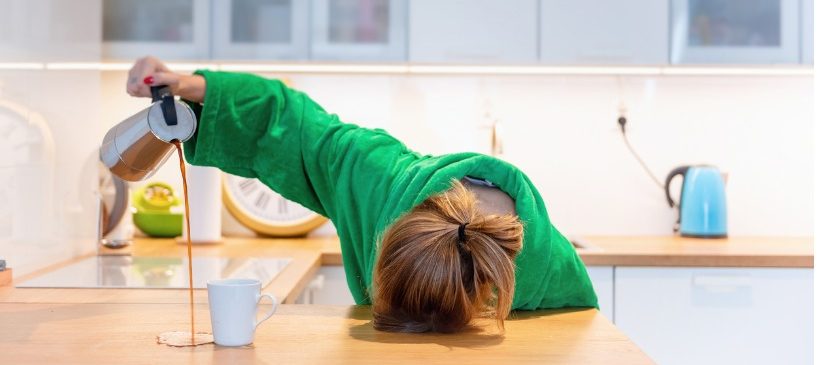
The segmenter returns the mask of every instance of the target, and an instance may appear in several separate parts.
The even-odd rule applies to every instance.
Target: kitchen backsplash
[[[293,86],[308,93],[312,98],[345,121],[385,129],[418,152],[436,154],[460,151],[490,152],[490,125],[498,120],[504,158],[523,169],[535,183],[545,200],[552,221],[569,235],[670,235],[677,214],[667,205],[663,191],[653,183],[629,153],[619,133],[616,121],[621,104],[627,109],[629,139],[657,177],[663,180],[671,169],[684,164],[714,164],[728,174],[727,188],[729,231],[731,235],[807,236],[812,234],[813,210],[812,139],[812,77],[745,77],[527,76],[321,76],[287,75]],[[104,119],[115,122],[145,106],[146,100],[135,100],[124,93],[124,73],[103,73]],[[156,177],[179,184],[175,164],[168,164]],[[235,225],[228,221],[225,230],[232,230]]]
[[[627,109],[629,139],[657,177],[663,179],[672,168],[686,164],[714,164],[729,175],[727,183],[729,235],[812,236],[813,208],[812,137],[812,77],[804,76],[510,76],[287,75],[293,86],[306,92],[329,111],[338,114],[343,121],[385,129],[419,152],[434,154],[462,151],[490,152],[491,124],[497,120],[505,159],[522,168],[541,191],[553,222],[568,235],[670,235],[676,213],[666,205],[664,194],[641,169],[622,141],[616,121],[621,104]],[[92,228],[90,211],[82,172],[108,128],[148,105],[148,99],[135,99],[125,94],[125,71],[11,71],[0,74],[0,100],[25,105],[27,112],[41,114],[53,137],[55,170],[50,182],[54,196],[43,198],[49,208],[24,218],[7,219],[15,214],[14,204],[0,210],[0,216],[18,229],[0,226],[0,258],[7,252],[19,252],[18,245],[30,245],[49,257],[93,250]],[[153,177],[179,187],[181,183],[175,163],[169,163]],[[224,212],[225,234],[247,233]],[[32,194],[19,184],[3,190],[7,195]],[[45,234],[41,227],[47,214],[58,217]],[[8,165],[0,162],[0,173],[10,175]],[[0,127],[14,124],[0,118]],[[66,237],[87,237],[74,242]],[[332,232],[332,227],[324,227],[321,232]]]
[[[34,269],[93,250],[97,226],[95,220],[98,204],[94,194],[97,183],[96,149],[105,133],[101,115],[101,77],[99,72],[79,71],[31,71],[9,70],[0,72],[0,169],[0,259],[6,259],[18,276]]]

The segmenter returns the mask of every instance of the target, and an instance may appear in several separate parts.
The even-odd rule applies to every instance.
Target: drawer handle
[[[713,276],[710,275],[706,276],[695,276],[693,279],[693,285],[698,287],[719,288],[727,289],[731,287],[746,287],[751,286],[752,282],[750,277],[744,276]]]

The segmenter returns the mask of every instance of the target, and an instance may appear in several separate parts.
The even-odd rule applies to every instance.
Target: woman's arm
[[[197,134],[184,145],[186,160],[191,164],[213,166],[232,174],[258,179],[285,197],[332,219],[339,230],[362,232],[374,229],[394,177],[419,156],[385,132],[363,128],[340,121],[337,116],[326,112],[305,94],[290,88],[280,81],[243,73],[200,71],[191,76],[174,74],[155,59],[147,58],[139,60],[129,74],[128,92],[136,96],[150,96],[150,90],[139,78],[153,77],[153,84],[168,84],[176,94],[188,100],[198,116]]]

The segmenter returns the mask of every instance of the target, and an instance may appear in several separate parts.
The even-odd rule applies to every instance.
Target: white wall
[[[617,110],[622,101],[627,108],[631,142],[661,180],[677,165],[702,163],[715,164],[728,174],[729,235],[807,236],[812,234],[812,77],[759,77],[665,76],[661,77],[565,76],[378,76],[290,75],[293,86],[307,92],[327,110],[339,114],[343,120],[365,126],[385,128],[417,151],[434,154],[469,150],[487,153],[490,149],[488,124],[497,118],[503,127],[504,158],[522,168],[540,189],[555,225],[568,234],[652,235],[670,233],[676,215],[666,204],[663,192],[651,182],[625,148],[616,126]],[[103,72],[103,125],[111,125],[147,105],[147,100],[130,98],[124,91],[125,73]],[[179,185],[175,164],[169,164],[155,177]]]
[[[0,70],[0,198],[0,259],[5,259],[18,276],[43,266],[93,250],[96,237],[96,201],[94,195],[96,182],[95,148],[104,133],[100,115],[100,73],[96,71],[50,71],[33,68],[32,70]],[[98,24],[101,17],[101,2],[97,0],[10,0],[2,2],[3,9],[0,13],[0,62],[26,62],[97,61],[100,57],[101,28]]]
[[[93,250],[96,233],[96,210],[95,189],[97,182],[96,148],[103,135],[100,114],[100,72],[90,71],[8,71],[0,73],[0,133],[3,143],[0,156],[0,258],[7,260],[9,266],[16,268],[16,274],[21,275],[35,268],[72,257]]]

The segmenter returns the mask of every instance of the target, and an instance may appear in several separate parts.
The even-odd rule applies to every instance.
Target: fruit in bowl
[[[160,182],[152,182],[133,192],[132,198],[134,207],[133,220],[135,225],[145,234],[152,237],[176,237],[182,235],[183,221],[183,214],[172,209],[179,206],[181,202],[170,185]]]

